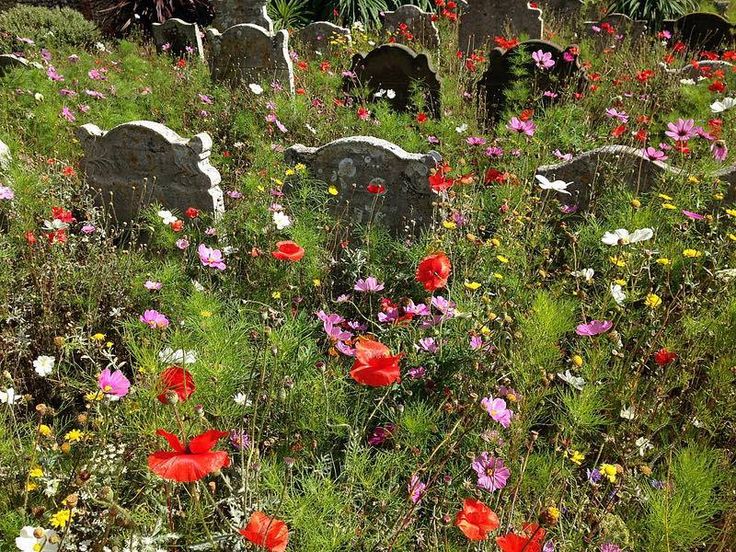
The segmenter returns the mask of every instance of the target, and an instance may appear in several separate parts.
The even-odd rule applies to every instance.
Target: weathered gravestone
[[[215,29],[208,29],[208,35],[212,48],[209,60],[211,73],[213,80],[229,82],[233,84],[256,82],[262,79],[276,80],[284,86],[288,86],[289,92],[294,93],[294,80],[292,63],[288,50],[288,33],[284,30],[278,31],[275,35],[271,35],[262,28],[251,24],[239,24],[228,28],[223,34]]]
[[[433,208],[432,204],[433,196],[428,179],[431,171],[441,160],[441,156],[433,151],[428,154],[409,153],[392,143],[378,138],[363,136],[355,136],[336,140],[318,148],[308,147],[298,144],[286,149],[285,158],[288,163],[305,163],[313,177],[338,188],[337,202],[334,208],[335,214],[353,223],[364,225],[374,221],[384,224],[395,235],[411,234],[432,222]]]
[[[404,44],[418,43],[428,49],[433,49],[439,47],[439,32],[432,19],[432,13],[422,11],[419,7],[412,5],[403,5],[395,10],[382,13],[383,25],[383,33],[385,38],[389,37],[393,41]]]
[[[418,54],[408,47],[400,44],[386,44],[374,49],[366,55],[355,54],[352,61],[350,75],[343,78],[343,90],[347,95],[359,88],[364,88],[369,92],[371,100],[386,99],[395,111],[417,111],[412,98],[415,89],[420,89],[424,99],[424,108],[430,117],[439,118],[441,113],[440,102],[440,82],[427,56],[423,54]]]
[[[224,211],[223,196],[218,184],[222,181],[219,172],[209,164],[212,142],[208,133],[201,133],[190,139],[183,138],[164,125],[148,121],[134,121],[117,126],[107,132],[92,124],[83,125],[76,132],[85,154],[81,164],[89,185],[96,193],[95,201],[110,208],[115,221],[121,223],[133,220],[141,208],[153,202],[159,203],[168,209],[175,209],[182,212],[191,207],[217,214]]]
[[[608,145],[586,152],[562,163],[537,167],[536,173],[545,177],[551,181],[560,180],[573,183],[566,189],[571,195],[557,193],[558,200],[564,205],[577,207],[581,211],[588,211],[597,189],[604,188],[610,181],[627,183],[636,193],[648,191],[656,180],[665,175],[681,175],[680,170],[660,161],[653,161],[646,157],[641,149],[620,145]]]
[[[506,105],[506,92],[521,78],[531,90],[531,99],[536,100],[542,98],[545,104],[549,104],[557,100],[567,86],[574,86],[575,91],[582,91],[586,84],[586,76],[579,63],[576,44],[564,49],[553,43],[540,40],[524,41],[507,50],[496,48],[490,51],[488,67],[477,83],[477,90],[479,101],[484,104],[484,109],[480,109],[485,124],[494,124],[502,115]],[[549,54],[554,65],[548,68],[542,68],[533,58],[539,51],[542,55]],[[545,91],[551,94],[544,95]]]
[[[702,60],[687,65],[679,70],[679,72],[683,78],[687,78],[696,79],[700,77],[709,77],[713,75],[715,71],[722,71],[725,73],[730,72],[734,66],[729,62],[721,60]]]
[[[631,43],[635,43],[645,36],[647,28],[646,22],[642,20],[635,20],[624,14],[616,13],[611,13],[597,21],[585,21],[584,26],[588,35],[596,39],[596,46],[600,49],[614,44],[621,39],[629,38]]]
[[[212,7],[214,8],[215,16],[211,26],[223,32],[234,25],[249,23],[265,28],[269,33],[273,33],[273,22],[268,15],[266,7],[267,0],[212,0]]]
[[[531,8],[522,0],[468,0],[467,5],[460,16],[459,31],[459,49],[466,53],[485,48],[487,44],[492,43],[496,36],[506,36],[507,27],[511,32],[513,36],[526,35],[531,39],[541,39],[543,31],[542,11],[537,8]]]
[[[330,52],[333,48],[333,41],[344,41],[348,44],[351,44],[351,33],[349,29],[341,27],[325,21],[320,21],[311,23],[302,29],[298,31],[297,37],[306,52],[310,53],[319,52],[326,54]]]
[[[152,33],[157,50],[161,52],[167,47],[168,51],[177,56],[185,56],[190,53],[204,60],[204,54],[199,26],[195,23],[188,23],[178,18],[171,18],[161,24],[155,22],[152,26]]]
[[[11,153],[9,147],[4,143],[0,140],[0,170],[6,170],[9,166],[12,159]]]
[[[17,68],[24,68],[29,66],[29,62],[23,58],[12,54],[2,54],[0,57],[0,77],[4,76],[7,73],[11,70]]]
[[[566,19],[578,17],[583,11],[585,7],[584,3],[580,0],[541,0],[534,2],[542,11],[545,16],[552,14],[557,17]]]
[[[731,48],[736,44],[736,26],[723,17],[713,13],[698,12],[685,15],[675,20],[667,20],[663,22],[663,29],[671,32],[675,39],[683,41],[692,50],[707,50],[716,51]]]

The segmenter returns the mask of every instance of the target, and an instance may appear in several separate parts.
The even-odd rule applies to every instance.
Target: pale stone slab
[[[532,8],[524,1],[514,0],[468,0],[467,5],[461,15],[459,25],[459,41],[458,46],[460,50],[467,53],[480,49],[485,49],[489,44],[493,44],[494,37],[501,36],[508,38],[525,34],[530,39],[541,39],[543,35],[542,9]],[[512,32],[511,36],[507,36],[507,27]]]
[[[416,43],[421,45],[428,49],[438,48],[440,40],[439,32],[432,19],[432,13],[422,11],[419,7],[412,5],[404,5],[394,10],[382,13],[384,37],[396,42],[409,45]],[[406,38],[411,35],[411,39]]]
[[[13,69],[18,68],[24,68],[30,66],[29,62],[25,59],[20,57],[13,54],[2,54],[0,57],[0,77],[4,76],[8,72]]]
[[[163,124],[147,121],[133,121],[117,126],[107,132],[92,124],[82,125],[76,133],[85,154],[81,164],[89,185],[95,192],[97,202],[109,208],[117,223],[129,222],[134,219],[142,208],[155,201],[167,209],[173,209],[183,213],[189,206],[217,214],[224,212],[223,194],[218,185],[222,179],[219,172],[209,164],[212,142],[208,133],[200,133],[190,139],[183,138]]]
[[[331,42],[335,40],[345,41],[348,45],[352,43],[350,29],[338,26],[325,20],[311,23],[297,32],[297,37],[301,45],[305,52],[311,54],[317,52],[324,54],[328,53],[334,48]]]
[[[294,83],[293,66],[288,50],[289,32],[282,30],[273,35],[269,34],[264,28],[250,24],[239,24],[228,28],[223,34],[215,29],[208,29],[208,36],[212,47],[209,58],[210,68],[213,80],[229,82],[233,84],[257,82],[264,79],[277,81],[294,93]]]
[[[161,24],[155,22],[152,26],[152,32],[158,52],[162,52],[165,45],[169,46],[168,51],[173,54],[179,56],[184,56],[189,54],[187,47],[192,49],[191,55],[198,57],[204,61],[204,52],[202,43],[202,39],[199,27],[196,23],[189,23],[177,18],[171,18]]]
[[[434,195],[429,186],[430,171],[441,161],[441,156],[433,151],[427,154],[409,153],[391,142],[369,136],[354,136],[336,140],[318,148],[298,144],[286,149],[285,159],[289,164],[304,163],[313,177],[337,188],[338,192],[334,214],[352,223],[364,225],[374,221],[386,225],[394,235],[405,235],[414,233],[432,222]],[[379,194],[368,192],[368,186],[384,187],[385,191]]]
[[[249,23],[265,28],[269,33],[273,33],[273,22],[268,15],[266,7],[268,0],[212,0],[212,5],[214,9],[215,16],[211,26],[223,32],[234,25]]]
[[[11,153],[9,147],[4,143],[0,140],[0,169],[5,170],[8,168],[12,159]]]

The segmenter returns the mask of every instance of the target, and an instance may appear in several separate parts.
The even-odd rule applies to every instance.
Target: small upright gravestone
[[[422,91],[426,111],[432,118],[439,118],[441,113],[440,104],[440,82],[427,56],[423,54],[418,54],[406,46],[398,44],[386,44],[374,49],[366,55],[357,54],[353,57],[350,74],[343,78],[343,91],[350,95],[356,88],[365,87],[369,93],[371,100],[385,98],[396,111],[416,111],[412,96],[415,87]]]
[[[251,24],[238,24],[221,33],[215,29],[209,29],[208,34],[212,47],[209,63],[213,80],[233,83],[254,82],[265,78],[276,81],[289,88],[290,92],[294,92],[293,66],[288,51],[288,33],[284,30],[278,31],[275,35],[271,35],[262,28]]]
[[[244,24],[254,24],[266,29],[269,33],[273,33],[273,22],[268,15],[266,7],[267,0],[211,0],[215,15],[212,26],[222,32],[235,25]]]
[[[324,54],[329,53],[333,48],[333,41],[344,41],[349,45],[351,42],[351,33],[349,29],[341,27],[325,21],[320,21],[311,23],[299,31],[297,35],[299,41],[306,52],[311,54],[317,52]]]
[[[9,147],[4,143],[0,140],[0,170],[6,170],[9,166],[12,159],[11,153]]]
[[[308,147],[298,144],[286,149],[285,160],[290,164],[305,163],[313,177],[337,188],[338,192],[334,211],[337,216],[346,218],[349,222],[365,225],[374,221],[386,225],[394,235],[412,234],[431,223],[433,214],[433,195],[429,183],[430,172],[442,159],[438,153],[421,154],[409,153],[392,143],[378,138],[363,136],[355,136],[336,140],[318,148]]]
[[[510,29],[512,36],[527,35],[529,39],[541,39],[543,31],[542,11],[537,8],[532,8],[524,0],[468,0],[467,5],[460,17],[459,30],[459,49],[466,53],[485,48],[497,36],[505,36],[506,28]]]
[[[12,54],[2,54],[0,57],[0,77],[4,76],[8,72],[13,69],[18,68],[24,68],[29,66],[29,62],[23,58]]]
[[[157,50],[160,52],[166,50],[177,56],[185,56],[190,53],[204,61],[204,55],[200,30],[196,23],[188,23],[178,18],[171,18],[161,24],[155,22],[152,27],[152,32]]]
[[[488,68],[477,83],[477,91],[480,101],[485,107],[483,111],[485,124],[495,124],[503,113],[505,108],[507,91],[521,78],[528,83],[534,100],[542,98],[546,104],[552,103],[567,86],[574,83],[577,92],[585,87],[585,75],[579,63],[577,52],[577,46],[573,45],[565,49],[553,43],[540,40],[532,40],[520,43],[507,51],[497,47],[490,51]],[[534,56],[539,57],[539,61],[535,60]]]
[[[439,32],[432,19],[432,13],[422,11],[419,7],[412,5],[404,5],[394,10],[382,13],[384,35],[388,35],[393,42],[408,44],[418,43],[428,49],[433,49],[439,47]]]
[[[142,208],[155,201],[168,209],[175,209],[182,212],[191,207],[217,214],[224,211],[223,196],[218,184],[222,181],[219,172],[209,164],[212,142],[208,133],[201,133],[190,139],[183,138],[164,125],[148,121],[134,121],[117,126],[107,132],[92,124],[84,125],[77,130],[77,136],[85,153],[81,166],[89,185],[95,192],[95,201],[110,209],[116,223],[132,221]]]
[[[723,17],[714,13],[698,12],[685,15],[675,20],[667,20],[663,22],[663,29],[672,32],[675,39],[683,41],[692,50],[704,50],[715,51],[732,48],[736,45],[736,26]]]

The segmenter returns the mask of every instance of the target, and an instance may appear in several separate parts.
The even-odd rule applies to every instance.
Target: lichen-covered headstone
[[[266,7],[267,0],[212,0],[212,5],[215,15],[211,26],[222,32],[235,25],[244,24],[253,24],[266,29],[269,33],[273,33],[273,22],[268,15]]]
[[[161,24],[155,22],[152,27],[152,32],[157,49],[160,53],[165,50],[175,55],[180,56],[192,55],[204,60],[204,55],[201,36],[199,26],[195,23],[188,23],[178,18],[171,18]]]
[[[334,208],[335,215],[355,224],[366,225],[372,222],[384,224],[396,236],[413,234],[421,228],[431,223],[433,212],[433,196],[428,179],[431,171],[442,159],[436,151],[425,154],[409,153],[392,143],[378,138],[363,136],[355,136],[336,140],[318,148],[308,147],[298,144],[286,149],[285,160],[290,164],[304,163],[314,178],[336,187],[338,191]]]
[[[546,105],[557,101],[569,85],[575,92],[584,89],[586,81],[584,72],[581,68],[577,54],[578,48],[574,44],[564,49],[553,43],[540,40],[533,40],[523,42],[507,50],[496,48],[490,51],[488,67],[476,84],[480,102],[485,108],[481,110],[486,124],[494,124],[505,110],[507,92],[517,80],[523,79],[530,88],[532,101],[536,101],[541,98]],[[553,65],[547,67],[534,59],[534,55],[548,55]]]
[[[297,32],[297,37],[305,53],[312,53],[319,52],[323,54],[328,54],[335,46],[332,42],[339,41],[347,44],[351,44],[351,31],[347,28],[341,27],[325,21],[312,22]]]
[[[508,38],[525,35],[530,39],[541,39],[543,32],[542,10],[535,8],[531,8],[524,0],[468,0],[467,5],[461,15],[459,25],[459,49],[466,53],[485,48],[488,44],[492,44],[495,36],[504,36]],[[511,36],[507,34],[507,29],[511,31]]]
[[[218,184],[222,181],[219,172],[209,164],[212,142],[208,133],[200,133],[190,139],[183,138],[163,124],[147,121],[135,121],[122,124],[106,132],[91,124],[84,125],[77,130],[77,136],[85,153],[81,166],[89,185],[95,192],[95,200],[109,209],[115,221],[121,223],[134,220],[141,208],[156,201],[167,209],[175,209],[181,213],[190,207],[217,214],[224,211],[223,196]]]
[[[293,65],[288,51],[289,34],[284,30],[279,31],[273,36],[263,28],[250,24],[239,24],[228,28],[223,34],[215,29],[208,29],[208,36],[212,47],[209,58],[210,69],[213,80],[228,82],[232,84],[258,82],[262,80],[277,81],[293,93],[294,87]]]
[[[29,62],[23,58],[20,57],[13,54],[2,54],[0,57],[0,77],[4,76],[8,72],[13,69],[18,68],[23,68],[29,66]]]
[[[4,143],[0,140],[0,170],[6,170],[9,166],[12,159],[11,153],[9,147]]]
[[[620,145],[610,145],[594,149],[577,156],[570,160],[556,164],[537,167],[536,173],[545,177],[551,181],[560,180],[573,183],[566,189],[570,194],[557,193],[557,197],[562,204],[577,208],[582,212],[589,210],[591,202],[598,191],[606,186],[609,181],[623,182],[637,193],[648,191],[656,180],[665,175],[680,175],[681,171],[661,161],[653,161],[646,157],[641,149]]]
[[[698,12],[685,15],[675,20],[667,20],[663,22],[662,28],[673,33],[674,39],[683,41],[692,50],[702,50],[717,51],[732,48],[736,45],[736,25],[719,15],[705,12]]]
[[[374,49],[367,54],[357,54],[353,57],[350,74],[344,77],[343,89],[346,94],[353,94],[356,89],[366,89],[370,100],[385,99],[397,111],[417,111],[412,98],[415,87],[421,90],[424,100],[424,109],[432,118],[439,118],[441,113],[440,104],[440,81],[427,56],[423,54],[418,54],[408,47],[400,44],[386,44]]]
[[[419,7],[412,5],[404,5],[393,11],[387,11],[382,14],[384,35],[392,41],[399,43],[411,45],[417,43],[428,49],[433,49],[439,47],[439,32],[432,19],[432,13],[422,11]]]

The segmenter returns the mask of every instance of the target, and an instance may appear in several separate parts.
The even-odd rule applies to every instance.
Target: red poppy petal
[[[157,435],[164,437],[174,451],[181,452],[185,452],[185,447],[176,435],[168,432],[162,429],[158,429],[156,432]]]
[[[220,451],[201,454],[189,454],[176,452],[158,451],[148,456],[148,465],[151,470],[162,478],[182,482],[190,482],[199,480],[211,473],[229,465],[231,460],[226,452]]]
[[[204,433],[191,439],[189,443],[189,449],[192,454],[198,454],[210,452],[211,450],[221,438],[225,437],[229,433],[216,430],[209,430]]]

